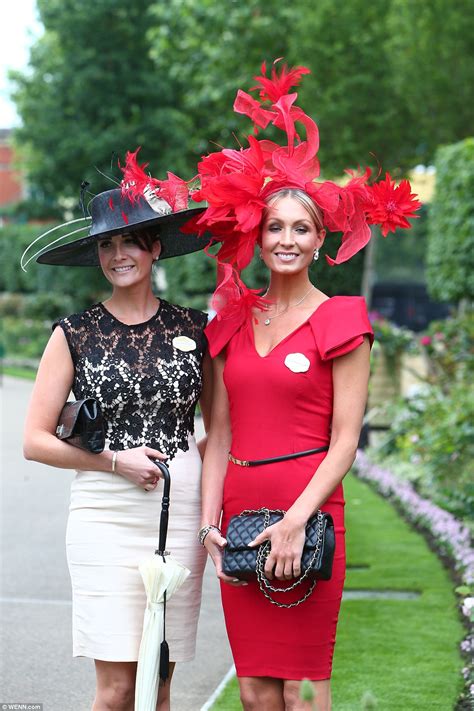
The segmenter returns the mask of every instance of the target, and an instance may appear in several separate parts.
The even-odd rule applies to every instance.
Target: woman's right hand
[[[217,577],[224,582],[236,587],[242,586],[246,586],[248,583],[226,575],[222,570],[223,550],[228,541],[215,529],[211,529],[207,534],[204,541],[204,545],[212,559],[216,569]]]
[[[151,491],[155,489],[161,476],[161,472],[153,460],[157,459],[163,461],[167,459],[167,456],[155,449],[145,446],[141,446],[133,448],[118,451],[116,457],[115,472],[146,491]]]

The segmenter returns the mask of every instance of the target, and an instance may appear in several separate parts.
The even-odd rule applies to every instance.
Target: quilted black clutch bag
[[[266,547],[265,557],[270,549],[269,543],[265,543],[254,548],[249,548],[248,544],[267,527],[276,523],[281,520],[285,512],[280,510],[261,509],[257,511],[245,511],[230,519],[226,534],[227,544],[224,548],[223,559],[223,572],[227,575],[242,580],[248,580],[258,578],[262,573],[262,547]],[[319,511],[307,521],[305,542],[302,557],[302,573],[301,578],[329,580],[331,576],[335,547],[335,539],[333,519],[330,514]]]
[[[100,453],[104,450],[105,444],[105,428],[101,409],[99,403],[93,398],[67,402],[61,411],[56,431],[56,435],[60,440],[65,440],[70,444],[93,453]]]

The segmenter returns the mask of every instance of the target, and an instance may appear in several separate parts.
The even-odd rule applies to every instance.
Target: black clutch
[[[258,547],[249,548],[248,544],[267,527],[276,523],[283,518],[283,512],[270,510],[266,515],[267,510],[263,509],[259,511],[240,514],[231,518],[226,533],[227,544],[224,548],[223,563],[223,572],[227,575],[243,580],[248,580],[256,577],[256,568]],[[331,576],[335,545],[334,526],[332,517],[329,513],[318,512],[309,519],[306,526],[306,535],[302,558],[302,571],[309,567],[308,578],[328,580]]]
[[[305,601],[311,593],[318,579],[327,580],[331,578],[335,546],[335,536],[332,515],[319,511],[308,520],[301,564],[301,576],[287,588],[273,587],[264,575],[265,560],[270,551],[270,542],[265,542],[258,547],[249,548],[248,544],[267,527],[281,520],[285,511],[262,509],[256,511],[245,511],[230,519],[226,534],[227,544],[224,548],[223,559],[223,571],[226,575],[242,580],[257,579],[262,591],[269,601],[280,607],[293,607]],[[269,592],[278,593],[290,592],[305,580],[312,581],[311,586],[300,600],[289,604],[280,603],[270,596]]]
[[[65,440],[70,444],[93,453],[100,453],[104,450],[105,444],[105,429],[102,412],[99,403],[93,398],[67,402],[63,408],[60,414],[56,431],[56,435],[60,440]]]

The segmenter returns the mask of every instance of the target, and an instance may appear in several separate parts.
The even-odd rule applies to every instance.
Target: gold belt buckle
[[[241,460],[236,458],[229,452],[228,458],[230,462],[243,467],[248,467],[249,465],[249,461],[245,460]]]

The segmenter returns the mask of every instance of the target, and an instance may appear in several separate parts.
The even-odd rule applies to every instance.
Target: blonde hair
[[[310,216],[318,231],[324,229],[323,217],[320,209],[314,202],[310,196],[302,190],[297,188],[283,188],[271,194],[266,200],[267,206],[271,206],[281,199],[289,197],[295,199],[303,207],[304,207]]]

